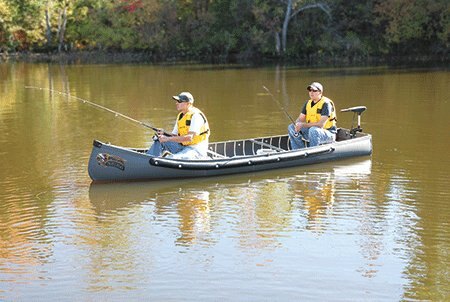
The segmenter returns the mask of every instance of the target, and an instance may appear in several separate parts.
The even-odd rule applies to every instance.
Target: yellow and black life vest
[[[194,135],[192,141],[188,142],[181,143],[186,146],[189,145],[194,145],[199,143],[205,140],[209,137],[209,125],[207,120],[204,114],[196,107],[192,107],[185,115],[181,112],[179,113],[177,118],[178,132],[178,136],[183,136],[188,134],[190,128],[192,117],[195,113],[200,114],[204,121],[202,126],[198,135]]]
[[[327,121],[324,126],[325,129],[329,129],[334,126],[336,126],[336,112],[334,104],[332,100],[327,98],[323,96],[314,106],[312,106],[313,102],[312,100],[309,100],[306,106],[306,119],[307,123],[313,123],[318,122],[321,118],[322,109],[326,101],[330,102],[332,109],[329,117]]]

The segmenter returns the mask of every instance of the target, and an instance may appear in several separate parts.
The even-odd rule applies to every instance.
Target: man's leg
[[[147,154],[155,156],[161,156],[162,152],[167,150],[168,151],[172,153],[176,153],[182,151],[183,147],[180,143],[170,142],[162,143],[158,140],[156,140],[151,147],[147,152]]]
[[[163,150],[163,146],[160,142],[159,140],[155,140],[152,145],[147,151],[146,153],[153,156],[160,156],[162,154]]]
[[[295,132],[295,126],[292,124],[291,123],[288,127],[288,134],[290,139],[291,149],[294,150],[304,148],[305,146],[300,133]]]
[[[311,147],[320,145],[321,144],[332,143],[334,139],[334,134],[327,130],[317,127],[313,127],[309,128],[309,135],[310,145]]]

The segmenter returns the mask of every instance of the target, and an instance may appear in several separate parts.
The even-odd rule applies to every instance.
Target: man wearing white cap
[[[309,141],[309,146],[311,147],[333,142],[337,133],[336,120],[336,111],[333,101],[323,95],[323,85],[317,82],[314,82],[307,86],[310,98],[303,106],[301,112],[295,123],[288,126],[288,132],[292,149],[299,149],[305,147],[305,141]]]
[[[165,134],[163,130],[159,130],[154,138],[154,143],[147,153],[154,156],[161,156],[180,159],[198,159],[206,157],[208,149],[210,131],[208,122],[203,112],[193,106],[194,99],[191,93],[187,92],[183,92],[178,95],[172,97],[176,102],[176,107],[179,112],[171,135]]]

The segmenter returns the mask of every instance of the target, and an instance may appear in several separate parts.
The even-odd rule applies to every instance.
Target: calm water
[[[62,66],[39,64],[0,64],[0,301],[44,301],[56,296],[60,301],[134,300],[165,301],[339,301],[358,300],[381,301],[441,301],[449,299],[450,231],[450,189],[448,185],[449,151],[450,74],[448,70],[369,68],[326,69],[211,67],[207,66],[89,65]],[[369,157],[307,167],[208,179],[110,184],[92,184],[86,171],[93,138],[124,146],[146,147],[152,134],[149,130],[71,98],[44,90],[25,89],[29,86],[58,90],[94,102],[155,126],[171,130],[176,111],[171,96],[187,89],[195,96],[197,106],[207,114],[212,130],[211,141],[285,133],[289,120],[261,86],[266,86],[294,118],[307,96],[305,88],[313,79],[323,82],[327,96],[333,99],[338,109],[364,104],[368,109],[363,115],[363,129],[373,134],[374,154]],[[339,113],[339,126],[351,127],[351,113]]]

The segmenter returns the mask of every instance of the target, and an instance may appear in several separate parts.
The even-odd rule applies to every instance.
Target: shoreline
[[[51,53],[16,52],[12,53],[4,52],[0,52],[0,63],[11,62],[46,63],[71,64],[133,64],[138,63],[161,64],[210,64],[214,65],[227,64],[235,64],[259,66],[276,64],[305,66],[373,66],[386,65],[399,66],[403,65],[408,66],[450,67],[450,58],[431,56],[412,56],[380,58],[360,58],[332,57],[306,60],[262,57],[260,58],[247,58],[231,57],[226,60],[219,58],[204,58],[169,57],[163,58],[159,57],[147,52],[123,52],[101,51],[79,51],[75,52]]]

